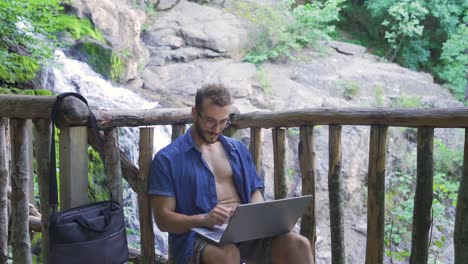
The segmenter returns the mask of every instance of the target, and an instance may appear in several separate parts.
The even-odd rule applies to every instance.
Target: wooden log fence
[[[468,108],[428,109],[405,109],[325,108],[267,113],[259,112],[232,115],[232,131],[250,127],[251,142],[249,147],[255,166],[259,169],[261,162],[262,130],[272,128],[272,138],[274,149],[274,183],[275,199],[287,196],[287,184],[285,155],[286,127],[300,127],[298,156],[302,178],[302,194],[315,194],[315,160],[313,128],[317,125],[329,125],[329,171],[330,211],[334,222],[330,222],[332,235],[332,263],[346,263],[346,253],[344,244],[341,170],[341,125],[358,125],[371,126],[370,137],[368,183],[368,223],[366,253],[366,263],[383,263],[384,237],[385,164],[387,143],[387,128],[393,126],[416,127],[418,132],[417,188],[414,202],[412,243],[410,263],[427,263],[428,241],[432,200],[433,158],[432,152],[434,128],[466,128],[468,123]],[[8,227],[4,220],[9,217],[4,201],[9,188],[6,182],[11,177],[12,226],[10,242],[13,246],[13,262],[31,263],[29,231],[34,230],[43,232],[43,252],[48,251],[47,235],[49,210],[47,206],[48,199],[49,149],[51,134],[49,115],[55,97],[17,96],[0,96],[0,151],[5,154],[9,152],[8,122],[12,124],[14,136],[11,140],[12,149],[12,172],[5,155],[0,155],[0,258],[5,259]],[[153,128],[141,128],[139,168],[130,161],[118,147],[117,127],[173,125],[172,141],[185,132],[185,124],[191,123],[190,108],[168,109],[101,111],[95,112],[100,128],[104,131],[105,147],[98,146],[94,137],[86,131],[87,109],[71,98],[65,108],[65,115],[61,118],[60,141],[76,151],[65,149],[60,159],[62,177],[85,177],[86,165],[82,160],[87,159],[85,151],[88,142],[105,156],[108,171],[114,176],[110,180],[113,196],[122,199],[121,178],[125,178],[139,197],[141,236],[141,250],[130,249],[133,263],[168,263],[154,252],[154,236],[152,228],[152,216],[146,195],[146,189],[152,155],[153,137]],[[465,151],[463,173],[460,186],[456,211],[455,233],[455,264],[465,263],[468,258],[468,229],[466,223],[468,219],[468,132],[465,131]],[[26,150],[27,135],[26,120],[34,120],[35,150],[42,216],[29,216],[29,177],[28,170],[30,156]],[[301,233],[310,240],[315,259],[316,221],[316,200],[307,208],[301,221]],[[69,201],[61,199],[63,208],[88,202],[70,190],[70,194],[62,193]],[[72,169],[72,159],[85,168]],[[62,181],[71,186],[69,178]],[[86,186],[80,182],[80,188]],[[48,259],[45,253],[42,258]]]
[[[7,139],[6,135],[7,131],[7,126],[8,124],[7,119],[0,118],[0,153],[3,153],[0,156],[0,263],[7,263],[8,257],[8,239],[4,239],[8,237],[8,218],[9,220],[8,211],[8,185],[9,169],[6,152],[8,154],[7,147]]]
[[[417,171],[416,190],[414,199],[413,226],[411,250],[410,264],[427,263],[428,259],[428,254],[429,234],[431,223],[431,214],[433,195],[433,179],[434,173],[433,166],[433,150],[434,130],[431,128],[418,128],[417,145]]]
[[[329,125],[329,164],[328,179],[329,199],[330,203],[329,207],[330,213],[331,243],[332,263],[337,264],[345,264],[346,262],[344,239],[344,227],[343,204],[343,191],[341,175],[342,162],[341,155],[342,157],[341,148],[341,131],[342,129],[340,125]]]
[[[300,140],[298,148],[298,153],[302,178],[302,195],[311,195],[315,197],[316,186],[315,169],[315,154],[314,150],[313,127],[310,126],[300,127]],[[301,235],[305,236],[310,241],[313,258],[315,264],[316,254],[315,246],[316,238],[316,211],[315,202],[312,202],[306,209],[301,219]]]
[[[367,230],[366,255],[366,264],[383,263],[384,251],[384,227],[385,197],[385,165],[387,145],[387,127],[375,125],[371,126],[370,137],[370,142],[368,174],[368,179]]]

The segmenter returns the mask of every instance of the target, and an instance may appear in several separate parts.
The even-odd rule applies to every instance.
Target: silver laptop
[[[247,204],[239,205],[227,223],[220,226],[217,225],[212,228],[206,228],[200,227],[191,229],[195,232],[216,244],[221,244],[236,243],[261,238],[274,236],[291,231],[306,207],[312,199],[312,195],[288,198],[269,201],[261,203]]]

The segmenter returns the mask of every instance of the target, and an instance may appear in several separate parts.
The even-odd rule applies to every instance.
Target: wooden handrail
[[[433,128],[468,128],[468,108],[454,108],[408,109],[380,108],[315,108],[276,112],[256,112],[232,115],[232,130],[247,128],[251,128],[252,146],[249,146],[257,168],[261,162],[260,158],[262,141],[262,128],[273,128],[273,134],[275,169],[275,198],[282,198],[287,194],[285,176],[285,127],[301,127],[301,139],[298,156],[300,161],[304,194],[315,193],[315,167],[312,129],[314,125],[330,125],[330,144],[329,191],[334,194],[330,198],[330,205],[339,208],[330,213],[335,215],[332,244],[341,248],[332,251],[332,263],[344,263],[344,245],[333,240],[343,240],[341,202],[335,199],[340,196],[341,150],[340,139],[342,125],[356,125],[371,126],[371,136],[369,156],[368,207],[368,225],[366,263],[383,263],[384,188],[385,176],[386,131],[389,126],[418,127],[418,186],[416,191],[411,259],[411,263],[421,263],[427,259],[428,214],[431,204],[431,182],[426,180],[433,174],[432,162]],[[192,121],[189,107],[178,109],[164,108],[141,110],[94,110],[100,128],[105,130],[107,142],[105,149],[96,148],[101,152],[105,151],[114,170],[120,170],[135,191],[144,195],[146,186],[148,172],[140,170],[118,151],[116,127],[131,127],[161,125],[173,125],[173,140],[183,132],[186,125]],[[56,97],[44,97],[17,95],[0,95],[0,117],[21,119],[19,124],[26,119],[33,119],[37,132],[37,137],[45,139],[37,142],[39,158],[38,163],[38,175],[41,179],[40,187],[46,186],[48,150],[50,142],[50,110]],[[464,170],[458,198],[455,243],[455,264],[463,263],[466,259],[468,233],[463,219],[468,219],[467,195],[463,188],[467,186],[468,164],[467,145],[465,141]],[[64,114],[60,119],[63,127],[86,125],[89,112],[82,102],[70,96],[64,103]],[[315,252],[315,201],[301,221],[301,226],[314,225],[301,231],[310,240]],[[148,205],[144,203],[147,199],[142,196],[140,207],[147,209],[143,215],[148,230],[152,233]],[[143,260],[155,258],[150,250],[154,247],[151,243],[142,241],[145,245],[143,249]],[[42,231],[47,229],[48,213],[43,207]],[[139,166],[148,169],[152,151],[146,150],[146,161]],[[14,151],[19,157],[13,157],[14,162],[24,161],[24,153],[19,149]],[[46,198],[45,189],[41,189],[41,204]],[[17,250],[15,259],[21,259],[25,255]],[[114,189],[117,196],[122,196],[118,185]],[[89,137],[91,144],[96,147],[95,138]],[[21,136],[22,125],[14,135]],[[14,217],[24,222],[25,217],[19,215]],[[23,142],[12,143],[18,148]],[[22,171],[12,172],[21,177]],[[153,240],[149,235],[144,241]],[[5,139],[5,135],[0,134],[0,139]],[[7,165],[0,163],[3,168]]]

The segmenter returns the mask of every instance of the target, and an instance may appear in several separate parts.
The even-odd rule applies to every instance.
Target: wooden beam
[[[8,179],[10,176],[9,164],[7,160],[7,134],[6,136],[7,130],[8,120],[4,118],[0,118],[0,153],[3,153],[0,156],[0,263],[7,263],[8,257],[8,196]]]
[[[127,109],[125,110],[107,110],[95,111],[95,112],[100,128],[116,127],[134,127],[146,125],[163,125],[186,124],[192,122],[191,112],[191,108],[154,108],[156,109],[134,110]]]
[[[172,125],[171,141],[175,141],[178,137],[182,136],[186,131],[186,125],[184,124],[180,125]]]
[[[330,203],[329,207],[330,213],[331,247],[332,259],[332,264],[345,264],[344,226],[343,203],[343,194],[341,174],[341,168],[342,164],[341,157],[341,126],[337,125],[329,125],[329,170],[328,177],[329,199]]]
[[[254,126],[263,128],[286,127],[297,127],[307,125],[327,125],[331,124],[346,125],[380,125],[410,127],[430,126],[435,127],[449,127],[453,128],[460,127],[465,127],[468,122],[468,108],[462,107],[458,108],[433,108],[429,109],[387,108],[314,108],[277,112],[257,112],[235,115],[232,118],[232,125],[238,129],[246,128]]]
[[[147,188],[150,172],[150,168],[153,154],[154,138],[154,128],[140,128],[139,152],[139,178],[144,185],[143,192],[138,193],[139,217],[140,223],[140,234],[141,238],[140,242],[141,246],[141,261],[145,264],[150,264],[155,262],[155,251],[154,236],[152,212],[150,204],[150,199],[147,193]]]
[[[434,130],[433,128],[418,128],[417,163],[417,173],[416,190],[414,200],[413,218],[412,239],[410,260],[410,264],[427,263],[428,259],[429,234],[431,223],[431,214],[433,195],[433,181],[434,171],[433,152]]]
[[[56,97],[54,96],[40,96],[18,95],[0,95],[0,112],[3,117],[14,118],[30,119],[41,118],[50,118],[51,109]]]
[[[89,203],[88,194],[88,157],[87,150],[88,146],[87,142],[87,127],[69,127],[60,129],[59,153],[60,159],[59,165],[60,169],[60,210],[62,210],[87,204]]]
[[[11,177],[12,195],[11,201],[12,205],[12,220],[11,241],[13,256],[13,262],[18,263],[23,263],[27,264],[32,263],[31,250],[29,231],[29,186],[28,163],[28,145],[27,147],[28,140],[26,120],[20,119],[12,119],[13,143],[13,151],[14,155],[12,160],[13,164],[13,168]]]
[[[252,158],[254,164],[257,170],[258,175],[259,174],[261,166],[261,149],[262,139],[262,129],[257,127],[251,127],[250,130],[250,141],[249,148]],[[264,181],[264,177],[260,176],[262,180],[263,181]]]
[[[455,227],[454,232],[455,264],[461,264],[465,263],[468,258],[468,194],[468,133],[468,129],[465,129],[464,157],[463,167],[463,171],[458,193],[457,205],[456,210]]]
[[[305,236],[310,241],[313,258],[315,264],[316,254],[315,250],[316,234],[316,188],[315,165],[314,139],[313,136],[313,127],[307,127],[300,127],[300,140],[298,148],[298,154],[302,176],[302,195],[312,195],[313,199],[309,206],[306,209],[301,219],[301,235]]]
[[[49,204],[49,188],[50,166],[50,152],[52,132],[51,121],[44,119],[34,119],[35,156],[37,164],[37,172],[39,191],[40,208],[42,217],[41,219],[40,228],[42,233],[41,248],[41,255],[42,263],[49,263],[49,247],[50,243],[49,236],[49,222],[51,211]]]
[[[285,154],[286,150],[285,147],[285,129],[281,128],[274,128],[272,132],[273,143],[274,159],[274,198],[279,199],[286,198],[287,194],[287,188],[285,170],[286,159]]]
[[[314,108],[277,112],[254,112],[243,114],[232,114],[232,126],[238,129],[252,127],[272,128],[277,127],[297,127],[307,125],[327,125],[331,124],[348,125],[380,125],[410,127],[430,126],[435,127],[465,127],[468,122],[468,109],[464,107],[454,108],[413,109],[403,108]],[[119,127],[131,127],[149,125],[163,125],[184,124],[193,122],[190,114],[191,108],[166,108],[131,110],[105,110],[95,111],[100,128]],[[55,100],[56,96],[0,95],[0,112],[4,117],[29,119],[42,118],[49,118],[52,105]],[[88,115],[82,115],[83,120],[72,120],[77,125],[83,125]],[[67,100],[79,100],[70,96]]]
[[[380,126],[376,125],[371,127],[370,135],[369,152],[368,179],[368,190],[367,213],[367,232],[366,255],[366,264],[383,264],[384,248],[384,232],[385,194],[385,170],[387,142],[387,134],[388,128],[385,126]]]
[[[106,172],[108,183],[110,187],[113,200],[118,202],[123,206],[123,197],[122,176],[122,172],[120,154],[120,150],[118,141],[118,137],[117,128],[109,129],[104,131],[104,154],[105,160]]]

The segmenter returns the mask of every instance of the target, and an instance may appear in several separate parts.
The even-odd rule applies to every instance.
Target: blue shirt
[[[185,134],[158,152],[155,156],[152,163],[148,194],[174,197],[176,201],[175,212],[187,215],[204,214],[210,212],[213,207],[218,204],[214,177],[201,153],[195,146],[189,129]],[[258,176],[249,151],[244,144],[237,140],[222,135],[218,138],[224,148],[232,170],[234,184],[242,203],[250,203],[251,196],[258,188],[263,188],[263,184]],[[195,240],[195,232],[189,231],[182,234],[169,234],[173,253],[177,264],[186,264],[191,257]]]

